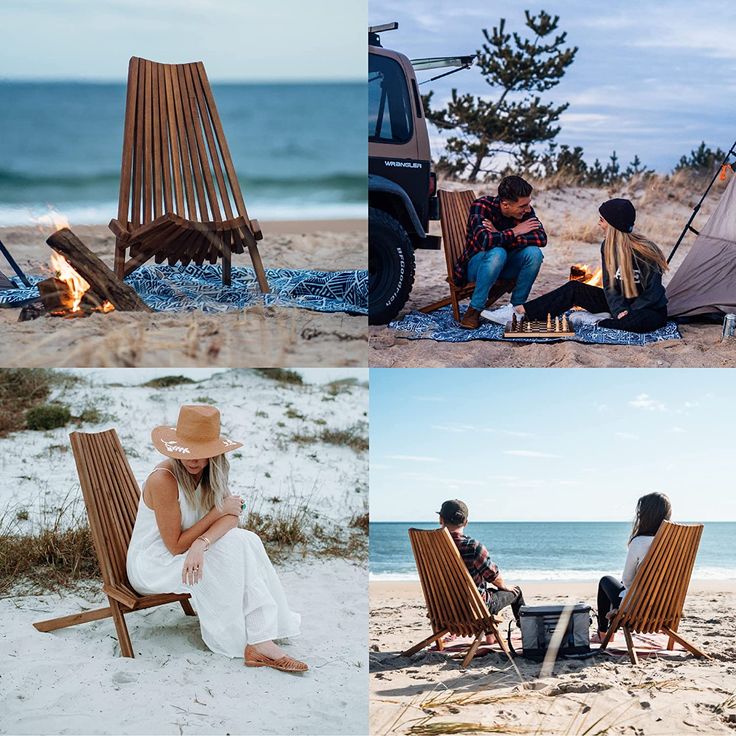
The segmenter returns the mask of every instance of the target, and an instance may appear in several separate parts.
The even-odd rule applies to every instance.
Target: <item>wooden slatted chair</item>
[[[70,626],[111,617],[114,621],[122,656],[133,658],[134,654],[123,614],[178,601],[187,616],[196,615],[189,601],[190,595],[171,593],[151,595],[139,595],[128,581],[126,570],[126,556],[136,516],[140,492],[115,429],[98,433],[71,432],[70,438],[89,521],[92,539],[103,580],[103,588],[110,606],[32,624],[38,631],[47,632]]]
[[[450,191],[440,189],[438,195],[440,204],[442,240],[446,263],[450,296],[419,309],[424,313],[429,313],[452,303],[453,314],[456,321],[460,321],[459,302],[471,296],[476,284],[472,282],[460,287],[456,286],[453,280],[454,268],[465,247],[467,226],[470,207],[477,197],[472,190]],[[515,285],[515,280],[499,279],[490,290],[487,306],[491,305],[504,294],[512,291]]]
[[[668,649],[673,649],[675,641],[696,656],[711,658],[677,633],[690,580],[704,525],[688,525],[664,521],[657,533],[648,552],[637,570],[635,577],[600,647],[601,651],[605,649],[615,633],[619,628],[623,630],[630,658],[633,664],[638,664],[638,657],[632,641],[632,633],[664,633],[669,636]]]
[[[242,253],[247,246],[262,293],[269,289],[256,241],[263,238],[258,222],[249,218],[205,69],[201,62],[185,64],[163,64],[132,57],[129,66],[118,214],[108,225],[116,236],[115,273],[122,279],[153,256],[157,263],[214,263],[223,258],[223,284],[231,284],[231,253]]]
[[[442,649],[442,638],[448,633],[464,637],[475,637],[462,662],[462,667],[467,667],[475,655],[483,637],[488,633],[493,634],[507,656],[511,659],[507,646],[465,565],[455,543],[447,530],[443,528],[435,530],[409,529],[409,535],[433,634],[404,652],[402,656],[409,657],[434,642]]]

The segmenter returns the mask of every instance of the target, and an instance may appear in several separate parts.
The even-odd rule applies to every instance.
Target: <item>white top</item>
[[[627,590],[632,584],[639,566],[648,552],[654,538],[653,536],[637,536],[629,543],[627,556],[622,577],[622,582],[624,589],[620,594],[621,598],[625,597]]]

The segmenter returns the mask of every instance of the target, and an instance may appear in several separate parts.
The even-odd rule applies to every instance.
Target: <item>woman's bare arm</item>
[[[150,475],[146,483],[144,500],[154,511],[158,527],[163,541],[169,551],[173,556],[187,551],[198,537],[209,532],[219,520],[232,518],[237,526],[237,517],[227,515],[214,508],[190,528],[185,530],[181,529],[181,513],[178,500],[178,485],[175,479],[169,472],[159,472]],[[217,538],[226,532],[222,531]],[[212,538],[208,536],[212,543]]]

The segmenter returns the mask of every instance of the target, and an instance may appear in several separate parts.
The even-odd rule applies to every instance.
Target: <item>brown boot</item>
[[[478,329],[480,325],[480,316],[481,312],[469,305],[459,324],[461,328],[472,330]]]

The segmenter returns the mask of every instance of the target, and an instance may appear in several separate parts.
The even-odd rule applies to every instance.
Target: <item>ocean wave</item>
[[[260,202],[248,203],[249,214],[261,222],[276,221],[327,220],[344,219],[367,219],[367,204],[318,202]],[[53,211],[61,214],[69,221],[70,225],[93,225],[106,224],[117,215],[117,202],[111,200],[103,203],[61,203],[53,207]],[[46,222],[52,209],[29,205],[0,205],[0,227],[37,225]]]
[[[613,574],[611,570],[592,570],[558,569],[553,570],[537,569],[503,569],[504,579],[513,583],[534,582],[596,582],[605,575]],[[714,580],[736,580],[736,569],[721,567],[700,567],[696,566],[693,572],[693,580],[697,581]],[[378,582],[382,581],[409,582],[419,581],[417,572],[369,572],[369,580]]]
[[[312,176],[304,174],[294,175],[253,175],[246,172],[237,172],[242,189],[275,188],[283,188],[287,190],[310,190],[315,189],[346,190],[362,192],[367,197],[367,179],[364,172],[339,172]],[[0,195],[4,187],[11,187],[13,191],[43,187],[58,188],[82,188],[100,186],[109,186],[118,187],[120,178],[120,170],[88,172],[30,173],[0,168]]]

